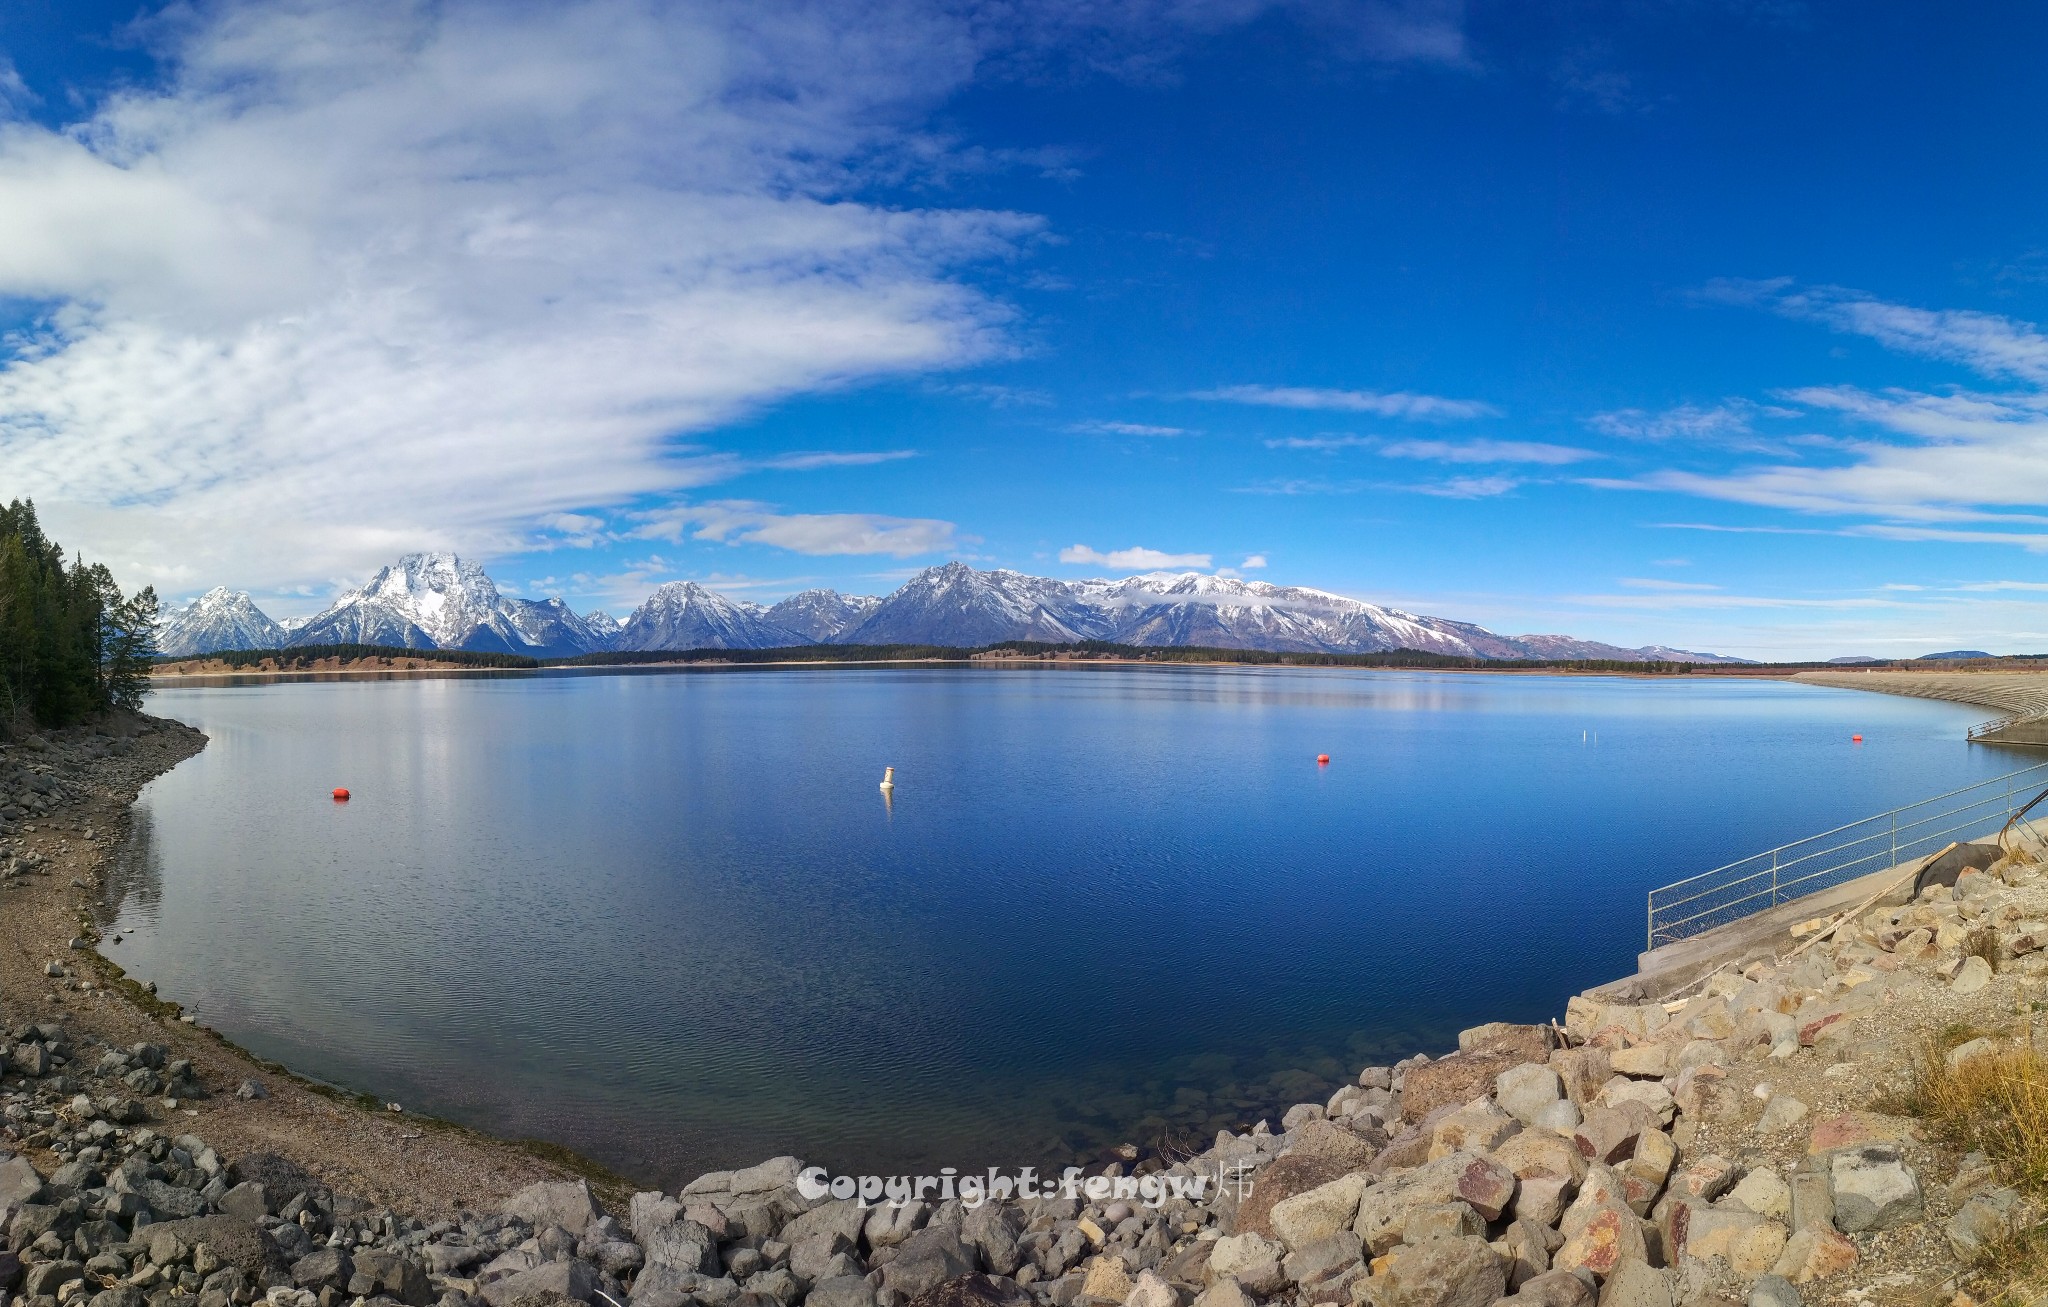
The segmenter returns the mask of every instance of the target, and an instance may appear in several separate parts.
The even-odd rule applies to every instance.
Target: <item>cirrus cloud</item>
[[[1250,384],[1228,386],[1190,393],[1187,398],[1205,401],[1316,411],[1363,412],[1385,417],[1430,420],[1459,420],[1498,415],[1498,408],[1477,400],[1454,399],[1425,394]]]

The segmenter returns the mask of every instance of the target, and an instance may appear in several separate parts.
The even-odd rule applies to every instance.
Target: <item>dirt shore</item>
[[[93,728],[49,734],[47,750],[30,752],[21,745],[0,747],[0,762],[34,761],[64,775],[75,797],[44,814],[8,824],[6,843],[43,859],[34,872],[0,881],[0,1027],[12,1029],[33,1021],[56,1021],[120,1047],[146,1041],[167,1046],[173,1057],[190,1059],[209,1097],[168,1106],[168,1099],[149,1104],[159,1130],[197,1132],[232,1154],[267,1152],[285,1156],[334,1187],[427,1220],[465,1208],[492,1208],[501,1198],[536,1180],[565,1178],[574,1172],[525,1148],[415,1116],[381,1110],[258,1061],[202,1025],[185,1022],[175,1006],[159,1002],[100,953],[86,922],[103,875],[126,833],[130,806],[145,783],[205,748],[206,736],[179,723],[143,718],[151,728],[127,741],[125,756],[89,757]],[[235,1092],[246,1081],[256,1082],[269,1096],[245,1101]],[[53,962],[71,973],[57,978],[46,973]]]

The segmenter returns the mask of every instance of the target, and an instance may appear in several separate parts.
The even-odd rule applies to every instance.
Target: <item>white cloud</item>
[[[1666,592],[1709,592],[1721,589],[1717,584],[1682,582],[1659,578],[1621,578],[1618,583],[1623,586],[1644,590]]]
[[[1704,293],[1709,299],[1768,308],[1785,316],[1818,321],[1840,332],[1865,336],[1890,349],[1960,363],[1983,376],[2022,380],[2037,386],[2048,386],[2048,338],[2033,325],[1999,315],[1969,310],[1931,310],[1888,302],[1861,292],[1833,286],[1801,288],[1786,279],[1766,281],[1721,280],[1710,284]]]
[[[1204,553],[1171,553],[1139,547],[1100,552],[1088,546],[1078,544],[1059,551],[1059,561],[1065,564],[1099,566],[1125,571],[1151,571],[1173,569],[1209,569],[1213,562],[1212,555]]]
[[[969,262],[1012,252],[1042,225],[1024,214],[877,208],[846,197],[854,161],[895,148],[904,110],[961,83],[977,56],[965,28],[904,7],[814,6],[773,21],[711,0],[662,7],[612,0],[540,6],[452,3],[377,6],[298,0],[185,9],[151,29],[172,70],[163,86],[121,93],[63,133],[17,121],[0,128],[0,294],[49,300],[58,307],[0,374],[0,445],[14,490],[34,495],[66,539],[84,536],[136,581],[229,570],[255,586],[355,571],[399,549],[452,545],[481,555],[518,547],[545,517],[708,484],[742,470],[734,457],[672,442],[788,395],[1003,355],[1008,310],[957,280]]]
[[[1067,429],[1076,433],[1114,435],[1134,437],[1176,437],[1191,434],[1187,428],[1134,423],[1118,421],[1096,420],[1073,423]]]
[[[1623,439],[1650,441],[1681,441],[1742,446],[1755,443],[1753,424],[1759,416],[1784,418],[1800,416],[1798,411],[1737,398],[1709,406],[1686,404],[1655,411],[1638,408],[1626,408],[1597,414],[1588,420],[1588,425],[1602,434]]]
[[[882,464],[918,457],[917,450],[905,450],[837,452],[796,452],[768,457],[752,463],[752,467],[768,470],[801,471]]]
[[[1379,442],[1377,438],[1360,436],[1352,434],[1329,434],[1309,437],[1287,437],[1266,439],[1263,443],[1268,449],[1281,449],[1333,452],[1343,449],[1375,446]]]
[[[1268,560],[1264,554],[1254,554],[1246,557],[1239,566],[1241,570],[1255,570],[1268,568]]]
[[[958,542],[955,524],[941,520],[905,518],[863,513],[785,514],[765,505],[742,501],[719,501],[704,504],[675,506],[639,515],[641,523],[629,533],[633,538],[666,540],[679,544],[686,540],[767,545],[809,555],[886,555],[906,557],[952,551]]]
[[[1876,391],[1849,385],[1812,386],[1785,391],[1784,398],[1811,409],[1833,412],[1867,433],[1849,438],[1807,441],[1823,461],[1771,462],[1712,472],[1670,468],[1623,480],[1587,481],[1586,485],[1667,491],[1804,513],[1879,519],[1842,528],[1834,534],[1897,540],[2014,545],[2036,552],[2048,551],[2048,533],[2011,527],[2048,525],[2039,507],[2048,503],[2048,337],[2031,324],[1977,311],[1929,310],[1893,304],[1839,288],[1800,289],[1785,281],[1714,284],[1707,297],[1762,308],[1870,338],[1890,349],[1957,362],[1992,380],[2024,383],[2018,390],[1989,392],[1956,387],[1935,392],[1898,386]]]
[[[1443,482],[1416,484],[1397,487],[1404,490],[1442,498],[1471,499],[1495,497],[1512,492],[1524,483],[1516,478],[1498,475],[1481,477],[1454,477]]]
[[[1236,385],[1191,393],[1189,399],[1307,410],[1328,410],[1369,413],[1384,417],[1432,420],[1456,420],[1498,415],[1499,409],[1482,402],[1403,392],[1384,393],[1371,391],[1260,385]]]
[[[1387,444],[1379,450],[1382,456],[1452,463],[1521,463],[1551,465],[1563,465],[1602,457],[1594,451],[1546,443],[1480,439],[1462,442],[1424,441],[1404,441]]]

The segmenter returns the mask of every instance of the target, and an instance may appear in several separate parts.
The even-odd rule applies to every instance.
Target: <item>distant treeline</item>
[[[333,659],[345,666],[366,660],[398,668],[407,661],[459,667],[517,669],[692,664],[753,665],[785,663],[994,662],[1005,660],[1124,661],[1163,664],[1219,664],[1492,671],[1556,671],[1662,676],[1711,675],[1778,675],[1797,670],[1950,670],[1956,667],[1986,667],[1984,662],[1948,664],[1915,661],[1848,665],[1824,663],[1721,664],[1605,659],[1490,659],[1406,649],[1366,653],[1283,652],[1206,647],[1132,646],[1103,641],[1055,642],[1008,641],[976,647],[917,644],[823,644],[755,649],[710,648],[598,652],[573,657],[543,659],[498,652],[345,644],[295,646],[283,649],[224,651],[185,658],[161,656],[155,662],[217,661],[237,670],[274,664],[277,670],[309,669],[317,661]]]
[[[183,657],[159,656],[154,660],[159,664],[199,661],[220,662],[232,668],[258,668],[274,662],[279,670],[305,669],[320,661],[334,659],[344,666],[367,661],[394,667],[406,662],[503,669],[531,669],[541,667],[540,660],[520,655],[482,651],[427,649],[346,643],[297,646],[281,649],[224,651]]]
[[[715,648],[598,652],[565,659],[549,659],[550,666],[627,666],[653,664],[700,663],[754,664],[790,662],[857,662],[931,660],[942,661],[968,661],[978,650],[958,647],[916,644],[891,645],[818,645],[755,649],[725,649]]]
[[[617,666],[684,663],[758,664],[792,662],[995,661],[1003,658],[1235,664],[1491,670],[1556,670],[1686,674],[1699,669],[1697,664],[1677,662],[1636,662],[1616,660],[1493,660],[1404,649],[1361,654],[1282,652],[1204,647],[1132,646],[1103,641],[1053,642],[1011,641],[971,648],[920,644],[862,645],[835,644],[759,649],[714,649],[602,652],[549,662],[559,666]]]
[[[74,557],[68,564],[61,546],[45,537],[32,502],[18,499],[0,510],[0,728],[11,732],[68,725],[114,707],[138,709],[148,688],[147,673],[159,608],[153,587],[124,597],[106,566]]]

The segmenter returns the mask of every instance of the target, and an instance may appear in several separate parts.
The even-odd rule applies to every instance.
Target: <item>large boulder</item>
[[[1892,1229],[1921,1219],[1925,1208],[1918,1180],[1895,1146],[1871,1145],[1835,1153],[1830,1163],[1835,1225],[1843,1234]]]
[[[348,1283],[347,1293],[360,1298],[383,1296],[394,1299],[411,1307],[427,1307],[436,1297],[425,1269],[402,1254],[394,1251],[364,1249],[355,1254],[355,1272]]]
[[[491,1307],[508,1307],[524,1298],[549,1294],[585,1303],[591,1303],[601,1289],[599,1275],[595,1268],[579,1260],[571,1259],[549,1263],[481,1286],[478,1292]]]
[[[1234,1232],[1273,1237],[1274,1233],[1269,1218],[1272,1208],[1281,1201],[1331,1182],[1356,1169],[1345,1157],[1329,1154],[1300,1154],[1291,1152],[1273,1161],[1257,1173],[1250,1190],[1238,1207],[1233,1227]]]
[[[253,1222],[230,1214],[203,1216],[153,1224],[145,1227],[152,1239],[159,1235],[173,1236],[190,1249],[205,1244],[221,1263],[239,1268],[252,1279],[261,1279],[267,1271],[283,1268],[284,1260],[281,1250],[269,1234]]]
[[[1391,1254],[1375,1286],[1377,1307],[1490,1307],[1506,1290],[1506,1274],[1500,1259],[1483,1238],[1466,1236],[1402,1246]]]
[[[1401,1096],[1402,1116],[1406,1122],[1419,1122],[1441,1107],[1462,1105],[1476,1098],[1487,1096],[1501,1072],[1533,1060],[1515,1052],[1469,1052],[1449,1055],[1436,1061],[1409,1067],[1405,1072]]]
[[[316,1179],[296,1164],[274,1153],[253,1153],[242,1156],[228,1166],[227,1174],[230,1184],[254,1183],[264,1186],[271,1200],[280,1207],[299,1195],[321,1187]]]
[[[1357,1214],[1361,1195],[1367,1186],[1367,1176],[1362,1172],[1354,1172],[1329,1183],[1275,1204],[1269,1215],[1269,1222],[1275,1234],[1290,1251],[1297,1251],[1350,1228]]]
[[[38,1202],[45,1183],[26,1157],[8,1156],[0,1159],[0,1209]]]
[[[1253,1232],[1218,1238],[1206,1265],[1205,1275],[1212,1286],[1227,1281],[1235,1282],[1254,1295],[1264,1298],[1278,1294],[1286,1283],[1283,1265],[1284,1248],[1275,1241]]]
[[[896,1254],[882,1269],[883,1286],[914,1299],[946,1282],[972,1274],[976,1271],[975,1258],[954,1226],[938,1225],[918,1230],[898,1245]]]
[[[1553,1045],[1553,1034],[1549,1026],[1494,1022],[1461,1031],[1459,1035],[1459,1052],[1509,1053],[1530,1062],[1542,1063],[1549,1055]]]
[[[501,1210],[526,1222],[538,1231],[553,1226],[559,1226],[578,1236],[602,1213],[591,1193],[587,1181],[579,1179],[574,1181],[536,1182],[505,1200]]]

